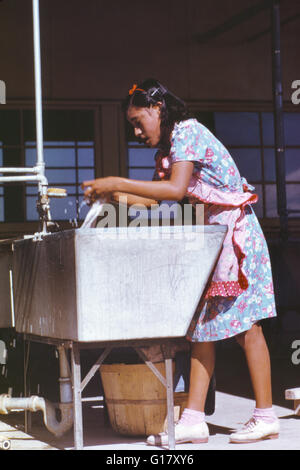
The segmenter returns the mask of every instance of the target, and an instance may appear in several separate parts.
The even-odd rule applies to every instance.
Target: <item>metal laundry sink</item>
[[[143,227],[76,229],[43,236],[41,242],[30,238],[14,242],[13,264],[14,307],[17,332],[53,338],[83,342],[172,337],[181,337],[185,335],[204,289],[218,257],[227,229],[226,225],[204,226]]]

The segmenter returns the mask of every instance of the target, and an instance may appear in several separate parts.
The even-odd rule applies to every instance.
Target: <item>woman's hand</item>
[[[95,179],[96,180],[86,181],[82,184],[82,188],[86,190],[84,194],[85,198],[92,204],[96,199],[101,199],[107,202],[111,201],[113,192],[125,193],[157,201],[168,200],[180,201],[185,195],[191,178],[193,173],[194,163],[191,161],[184,161],[182,162],[177,162],[172,165],[171,175],[169,180],[155,181],[143,181],[113,176]]]
[[[105,202],[109,202],[112,198],[112,193],[118,190],[118,186],[119,178],[117,177],[106,177],[102,178],[98,178],[93,180],[88,181],[84,181],[81,186],[85,190],[84,194],[85,200],[86,198],[91,205],[95,200],[100,199]]]

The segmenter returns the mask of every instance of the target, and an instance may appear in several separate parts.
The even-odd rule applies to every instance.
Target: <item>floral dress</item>
[[[228,229],[217,264],[205,294],[200,301],[187,334],[187,339],[193,342],[216,341],[231,337],[251,328],[253,324],[263,319],[276,316],[272,274],[269,254],[266,241],[257,218],[251,206],[259,198],[252,192],[254,188],[248,184],[245,178],[241,178],[238,169],[228,151],[207,128],[194,119],[188,119],[175,125],[171,138],[171,147],[169,155],[165,156],[158,152],[156,159],[156,176],[161,179],[169,179],[172,165],[180,161],[194,161],[194,170],[186,194],[191,204],[204,203],[205,224],[216,224],[227,225]]]

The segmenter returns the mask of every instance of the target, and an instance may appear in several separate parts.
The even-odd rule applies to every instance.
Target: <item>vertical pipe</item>
[[[42,97],[41,74],[41,64],[40,41],[40,35],[39,12],[39,0],[32,0],[33,16],[33,25],[34,47],[34,62],[35,84],[35,103],[36,125],[37,156],[37,166],[40,170],[40,174],[44,175],[45,171],[45,166],[43,152],[43,132],[42,109]]]
[[[60,389],[60,402],[65,404],[66,403],[72,403],[73,401],[72,389],[71,376],[69,368],[69,365],[67,357],[67,353],[65,347],[62,345],[58,346],[60,375],[59,379]]]
[[[271,9],[272,39],[272,70],[273,92],[275,145],[276,165],[277,199],[277,210],[280,220],[280,228],[281,238],[285,241],[288,237],[288,217],[286,193],[285,154],[284,130],[283,115],[283,100],[282,77],[281,51],[280,48],[280,11],[279,0],[274,0]]]

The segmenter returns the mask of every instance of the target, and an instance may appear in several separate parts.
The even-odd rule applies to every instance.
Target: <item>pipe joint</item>
[[[0,414],[8,414],[8,411],[6,407],[7,399],[8,399],[11,397],[7,394],[1,394],[0,397]]]

